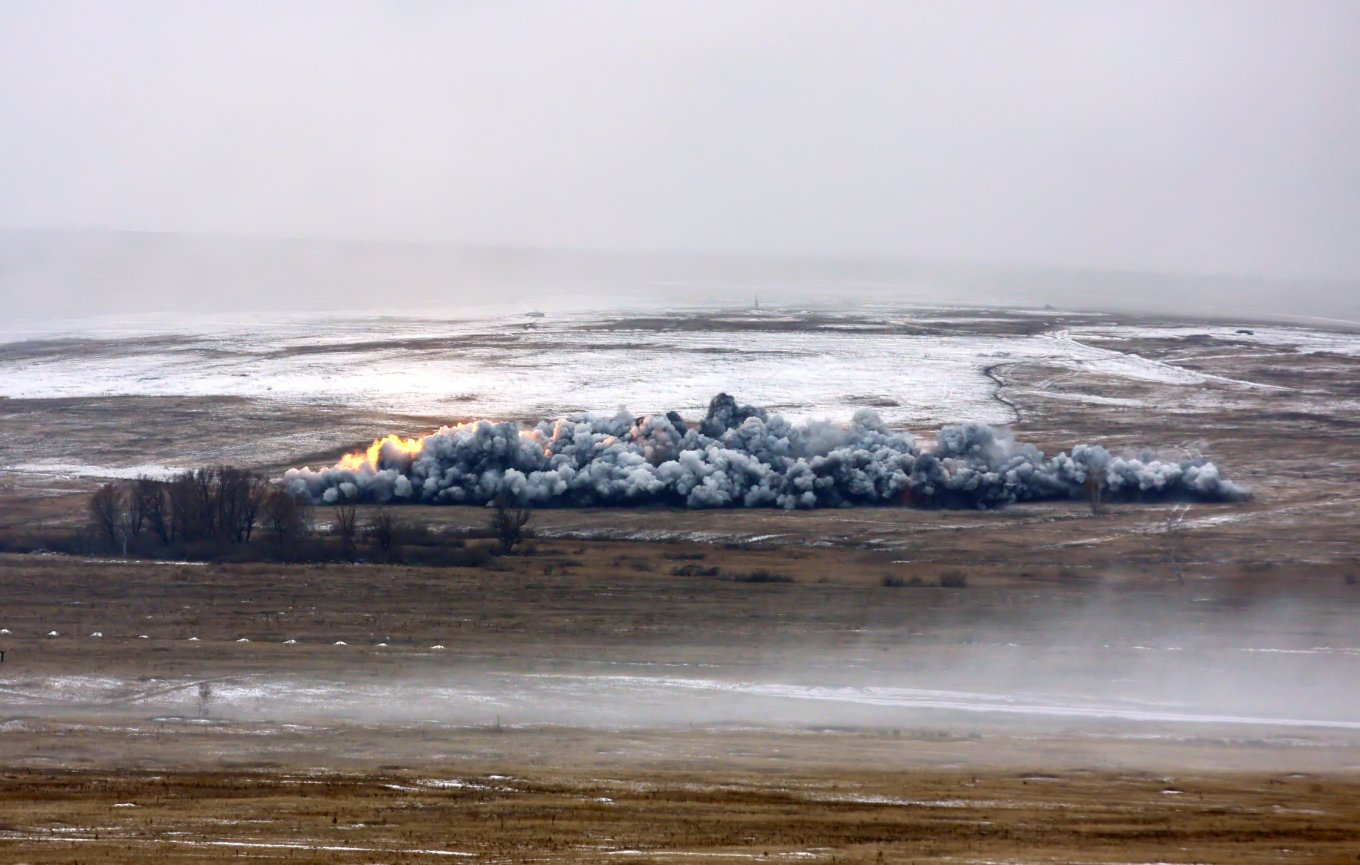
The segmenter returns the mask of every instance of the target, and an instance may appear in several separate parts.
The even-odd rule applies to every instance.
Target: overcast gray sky
[[[0,7],[0,223],[13,227],[77,227],[624,249],[870,256],[1360,279],[1360,2],[794,2],[70,2],[6,0]]]

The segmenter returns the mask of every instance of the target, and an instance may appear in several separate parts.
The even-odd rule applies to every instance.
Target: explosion
[[[527,427],[483,420],[444,428],[420,438],[384,437],[327,469],[289,469],[284,480],[291,492],[321,503],[352,501],[486,504],[504,495],[539,506],[578,506],[664,504],[694,508],[737,507],[808,508],[909,502],[917,506],[990,508],[1016,502],[1083,498],[1094,481],[1110,500],[1240,501],[1250,495],[1245,488],[1222,477],[1216,465],[1195,454],[1173,461],[1146,454],[1117,457],[1099,445],[1081,445],[1052,457],[981,422],[940,429],[932,449],[922,451],[910,434],[889,430],[872,410],[860,409],[845,428],[821,420],[799,425],[721,393],[713,399],[703,420],[691,427],[676,412],[635,417],[623,411],[614,416],[580,415]]]
[[[353,471],[361,471],[366,468],[377,471],[382,464],[395,462],[402,458],[414,458],[423,450],[424,438],[404,438],[394,435],[389,435],[375,440],[365,452],[357,452],[343,456],[335,468]]]

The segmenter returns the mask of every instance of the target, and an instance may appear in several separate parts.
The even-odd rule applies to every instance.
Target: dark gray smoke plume
[[[977,422],[942,428],[931,451],[921,452],[910,434],[890,431],[872,410],[860,409],[845,429],[821,420],[798,425],[719,393],[701,423],[689,427],[675,412],[637,417],[622,413],[610,418],[586,415],[543,422],[532,428],[484,421],[440,429],[413,448],[393,439],[376,444],[367,457],[354,456],[327,470],[293,469],[285,475],[289,490],[318,502],[359,501],[485,504],[503,494],[542,506],[668,504],[694,508],[739,507],[803,508],[899,503],[923,506],[985,508],[1014,502],[1082,498],[1090,475],[1101,480],[1107,499],[1229,501],[1247,498],[1247,489],[1223,478],[1214,464],[1196,456],[1176,461],[1114,456],[1101,446],[1081,445],[1048,459],[1033,445],[1016,444],[1009,434]]]

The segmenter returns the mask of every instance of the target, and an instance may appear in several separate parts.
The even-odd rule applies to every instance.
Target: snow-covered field
[[[461,318],[251,316],[187,319],[106,319],[52,325],[10,325],[0,352],[0,397],[35,398],[123,395],[238,396],[290,402],[324,402],[436,417],[534,417],[582,410],[611,412],[622,406],[638,412],[675,409],[690,414],[700,412],[713,394],[724,390],[795,417],[845,418],[869,403],[891,424],[924,428],[966,419],[1002,424],[1015,418],[1010,408],[993,398],[995,383],[983,373],[991,365],[1029,361],[1136,382],[1189,387],[1211,381],[1232,387],[1264,388],[1258,383],[1225,379],[1103,346],[1111,338],[1209,335],[1269,348],[1360,354],[1360,336],[1292,328],[1263,328],[1248,336],[1227,328],[1132,328],[1069,318],[1064,327],[1033,334],[970,333],[968,325],[996,320],[981,309],[973,319],[957,310],[882,308],[815,328],[799,329],[797,312],[752,312],[750,330],[729,312],[721,329],[631,328],[627,318],[577,311],[536,318],[484,310]]]

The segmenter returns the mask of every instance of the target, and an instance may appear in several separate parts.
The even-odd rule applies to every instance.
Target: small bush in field
[[[907,587],[923,587],[926,583],[918,576],[914,576],[907,578],[889,575],[885,575],[879,583],[884,587],[898,588]]]
[[[714,577],[719,576],[721,572],[719,568],[715,567],[704,568],[694,564],[672,567],[671,574],[678,576],[699,576]]]
[[[731,578],[733,582],[748,583],[793,583],[794,579],[790,576],[776,573],[763,569],[759,569],[742,574],[734,574]]]

